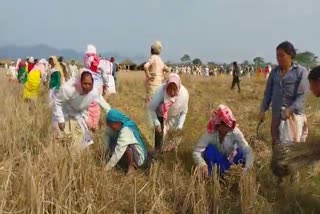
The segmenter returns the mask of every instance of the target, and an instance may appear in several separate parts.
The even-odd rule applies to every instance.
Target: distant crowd
[[[176,65],[178,66],[173,66],[173,68],[171,68],[171,71],[178,74],[182,74],[199,75],[208,76],[229,75],[233,75],[234,70],[234,66],[232,65],[217,65],[213,66],[205,65],[201,65],[196,66],[192,65]],[[262,77],[263,76],[267,78],[272,69],[271,65],[266,66],[264,69],[258,66],[252,65],[239,65],[240,72],[242,76],[246,76],[250,77],[254,75],[254,74],[258,74]]]

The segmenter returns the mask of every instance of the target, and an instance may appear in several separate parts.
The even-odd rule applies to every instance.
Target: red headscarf
[[[21,60],[18,65],[18,70],[17,68],[18,72],[21,68],[26,67],[26,62],[23,60]]]
[[[28,72],[29,72],[34,68],[35,64],[33,63],[28,62]]]
[[[216,130],[217,125],[221,124],[221,122],[223,122],[229,127],[233,129],[236,127],[236,119],[233,114],[230,108],[226,106],[222,105],[218,105],[220,106],[215,110],[214,111],[208,123],[207,128],[208,133],[211,134],[215,132]]]

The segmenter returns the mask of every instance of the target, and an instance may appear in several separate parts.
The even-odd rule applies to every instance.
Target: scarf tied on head
[[[106,120],[107,124],[110,123],[121,122],[122,126],[122,128],[124,127],[128,127],[133,133],[140,147],[143,149],[145,158],[147,155],[147,148],[143,139],[140,131],[135,122],[133,121],[123,113],[121,111],[114,109],[110,109],[107,114],[106,116]],[[115,141],[117,140],[119,136],[117,135]],[[119,132],[117,134],[119,134],[120,130]]]
[[[166,119],[168,118],[168,112],[170,107],[176,102],[176,97],[178,96],[172,97],[170,97],[167,93],[167,89],[170,84],[173,83],[177,86],[178,90],[178,95],[181,87],[181,80],[178,74],[170,74],[166,83],[166,85],[164,88],[165,92],[164,93],[164,102],[161,106],[161,110],[163,115],[163,118]]]
[[[96,47],[92,45],[88,45],[87,48],[87,50],[84,57],[84,63],[85,67],[96,73],[98,73],[98,67],[100,62],[100,58],[96,53]]]
[[[224,105],[219,105],[217,109],[215,110],[214,111],[208,123],[207,128],[208,133],[211,134],[215,132],[218,124],[219,126],[223,121],[228,127],[232,128],[235,128],[236,126],[236,119],[233,114],[230,108]]]

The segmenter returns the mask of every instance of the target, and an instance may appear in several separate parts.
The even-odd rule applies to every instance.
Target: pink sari
[[[94,102],[91,103],[88,108],[88,117],[87,121],[86,121],[89,128],[95,130],[98,128],[100,118],[101,110],[101,109],[98,103],[94,101]],[[101,88],[100,93],[102,93],[102,89]]]

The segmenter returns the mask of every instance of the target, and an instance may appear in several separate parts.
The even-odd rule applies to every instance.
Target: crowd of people
[[[180,74],[196,75],[203,76],[210,76],[229,75],[233,75],[235,68],[234,64],[229,65],[212,65],[214,66],[206,65],[180,65],[174,66],[170,70],[175,73]],[[237,64],[239,71],[242,76],[251,77],[255,75],[259,78],[263,78],[268,79],[268,77],[272,69],[272,65],[267,65],[263,71],[262,67],[255,65],[243,65],[245,64],[239,65]]]
[[[31,101],[39,97],[39,90],[42,81],[49,91],[48,99],[52,110],[52,124],[55,138],[59,139],[67,134],[72,136],[76,146],[82,149],[93,143],[92,133],[101,128],[99,122],[102,109],[105,113],[106,131],[104,139],[106,149],[110,155],[105,170],[112,170],[121,160],[127,167],[127,174],[131,175],[140,167],[156,154],[174,151],[183,143],[183,138],[168,141],[168,132],[182,132],[188,114],[189,96],[188,90],[183,84],[177,70],[170,72],[169,67],[161,60],[162,46],[158,40],[151,47],[151,56],[144,66],[146,95],[145,100],[150,121],[154,130],[154,149],[147,148],[145,140],[138,126],[127,114],[109,105],[108,98],[111,94],[116,94],[116,70],[113,57],[109,61],[98,56],[96,48],[89,44],[84,55],[83,69],[78,69],[73,60],[69,66],[64,61],[62,57],[58,58],[54,56],[49,57],[48,61],[44,59],[38,60],[31,57],[26,60],[18,60],[15,67],[13,63],[9,68],[10,81],[16,80],[24,86],[23,98],[27,101]],[[311,72],[293,61],[296,55],[294,46],[288,42],[283,42],[276,49],[278,65],[271,70],[269,65],[265,71],[267,82],[264,97],[262,101],[259,121],[264,122],[265,114],[272,102],[272,116],[271,133],[273,145],[300,142],[305,142],[308,135],[307,122],[304,110],[309,83],[312,91],[316,96],[320,96],[320,67],[315,68]],[[206,131],[194,147],[192,155],[196,168],[203,177],[212,176],[214,165],[218,166],[220,175],[224,174],[233,164],[240,164],[245,172],[252,168],[254,164],[254,152],[246,140],[238,125],[237,120],[230,107],[221,104],[214,109],[207,125]],[[237,85],[239,93],[242,73],[239,65],[234,61],[232,69],[233,80],[231,89]],[[186,68],[186,73],[192,72],[193,68]],[[199,72],[199,67],[194,70]]]

